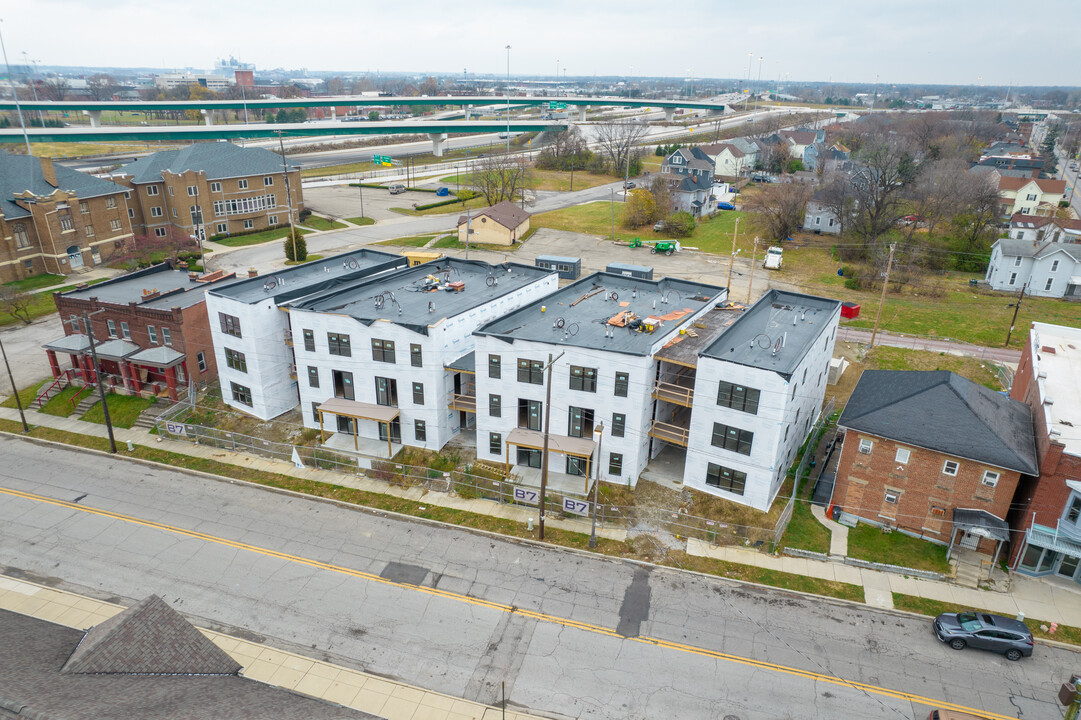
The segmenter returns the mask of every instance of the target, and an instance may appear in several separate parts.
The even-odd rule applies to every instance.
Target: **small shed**
[[[559,278],[573,280],[579,278],[581,271],[581,258],[549,255],[540,255],[535,260],[535,266],[539,268],[553,270],[557,271]]]
[[[610,263],[606,268],[606,272],[614,274],[649,280],[653,280],[653,268],[648,266],[641,266],[623,263]]]

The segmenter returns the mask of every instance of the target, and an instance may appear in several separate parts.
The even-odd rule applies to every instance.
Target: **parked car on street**
[[[623,185],[625,189],[633,189],[636,187],[636,183],[633,181],[626,181]]]
[[[663,232],[667,227],[666,221],[662,220],[657,222],[656,222],[652,229],[656,232]]]
[[[957,613],[943,613],[934,619],[933,627],[936,637],[956,650],[973,647],[1003,654],[1008,660],[1015,661],[1032,655],[1034,642],[1031,632],[1023,622],[1003,616],[973,611]]]

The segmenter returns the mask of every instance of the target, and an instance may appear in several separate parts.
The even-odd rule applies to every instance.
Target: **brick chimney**
[[[43,157],[38,159],[39,160],[44,179],[48,184],[54,187],[58,187],[55,169],[52,159]]]

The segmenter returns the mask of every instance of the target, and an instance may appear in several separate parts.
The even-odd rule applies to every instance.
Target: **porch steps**
[[[35,400],[31,402],[31,408],[38,411],[54,397],[65,389],[65,386],[55,383],[50,385],[48,389],[43,392],[35,398]]]
[[[164,410],[160,404],[156,404],[141,413],[134,423],[133,427],[142,429],[149,430],[155,427],[155,420]]]
[[[80,418],[94,406],[100,402],[100,395],[96,392],[91,392],[84,397],[83,397],[73,414],[73,417]]]

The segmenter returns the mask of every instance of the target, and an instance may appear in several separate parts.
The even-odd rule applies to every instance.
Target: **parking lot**
[[[345,185],[334,186],[312,187],[304,189],[305,206],[316,214],[340,218],[361,217],[361,193],[363,193],[364,216],[372,218],[377,221],[403,217],[401,214],[393,212],[391,208],[412,208],[414,204],[423,205],[452,198],[439,198],[434,193],[410,191],[392,196],[386,188],[362,188]]]

